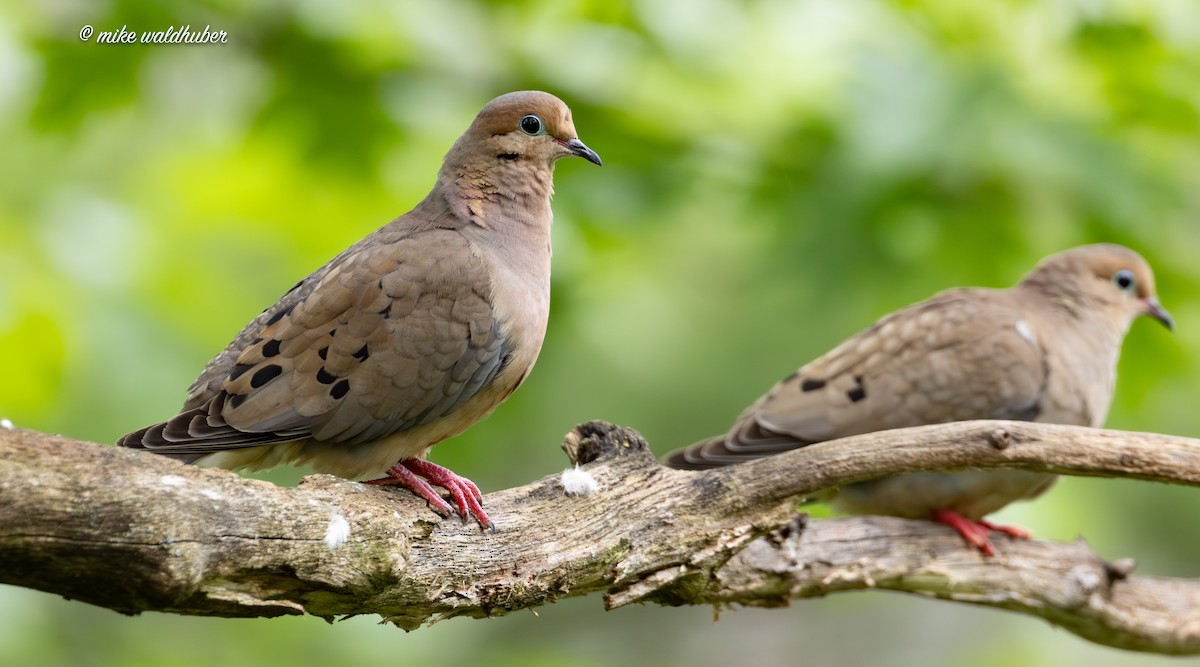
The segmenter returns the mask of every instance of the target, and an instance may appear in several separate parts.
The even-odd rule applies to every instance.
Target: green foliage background
[[[1009,285],[1044,255],[1075,244],[1108,240],[1136,247],[1157,267],[1161,298],[1178,319],[1176,336],[1141,321],[1128,338],[1110,426],[1195,436],[1200,350],[1200,4],[1187,0],[925,0],[446,2],[82,2],[0,2],[0,414],[21,426],[102,442],[173,413],[193,377],[242,325],[306,273],[423,197],[447,148],[488,98],[513,89],[545,88],[571,103],[581,137],[605,158],[602,170],[577,160],[560,163],[557,176],[553,315],[542,359],[524,388],[491,418],[433,454],[489,491],[528,482],[565,466],[557,443],[577,421],[602,418],[639,428],[659,453],[719,431],[774,381],[887,312],[953,285]],[[1030,618],[877,593],[801,602],[786,610],[727,611],[715,625],[709,609],[632,608],[604,614],[595,595],[488,621],[455,620],[408,634],[361,617],[330,626],[311,618],[247,621],[145,615],[133,619],[27,590],[0,588],[0,665],[461,664],[542,665],[790,663],[923,665],[1128,665],[1160,661],[1092,646]],[[1068,479],[1045,498],[1000,514],[1056,541],[1083,535],[1105,557],[1136,557],[1142,573],[1200,577],[1197,491],[1123,481]],[[78,39],[85,23],[97,29],[161,30],[173,25],[227,30],[228,44],[206,46],[102,45]],[[298,471],[272,476],[289,484]]]

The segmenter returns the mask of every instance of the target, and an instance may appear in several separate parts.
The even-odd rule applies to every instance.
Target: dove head
[[[553,95],[538,91],[522,91],[505,94],[492,100],[479,113],[470,127],[456,145],[455,149],[464,148],[463,157],[469,159],[476,167],[504,169],[508,166],[523,167],[551,167],[558,158],[573,156],[582,157],[598,165],[602,164],[600,157],[579,139],[571,118],[571,112],[567,105]]]
[[[555,96],[543,92],[524,91],[506,94],[491,101],[481,110],[467,130],[447,153],[440,172],[438,182],[428,201],[446,201],[459,218],[469,220],[484,227],[503,225],[505,220],[533,221],[548,228],[551,217],[549,204],[553,191],[553,166],[560,157],[579,156],[599,165],[600,157],[577,138],[569,108]]]
[[[1148,263],[1137,253],[1125,247],[1113,244],[1096,244],[1067,250],[1046,258],[1028,275],[1022,280],[1022,285],[1031,286],[1073,308],[1084,308],[1096,311],[1125,329],[1136,318],[1143,315],[1153,317],[1169,329],[1173,329],[1173,320],[1157,299],[1153,272]]]

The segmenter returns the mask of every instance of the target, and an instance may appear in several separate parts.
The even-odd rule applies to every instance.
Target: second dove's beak
[[[1174,322],[1172,317],[1168,311],[1158,302],[1157,298],[1152,296],[1143,300],[1145,307],[1145,313],[1150,316],[1159,321],[1170,330],[1174,330]]]
[[[602,161],[599,155],[588,147],[581,141],[577,138],[565,141],[557,141],[574,155],[582,157],[595,164],[602,166]]]

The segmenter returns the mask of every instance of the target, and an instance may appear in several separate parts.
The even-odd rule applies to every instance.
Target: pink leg
[[[931,517],[934,521],[946,524],[955,529],[966,541],[980,550],[984,555],[993,556],[996,552],[988,536],[988,531],[994,531],[1001,532],[1015,539],[1028,539],[1033,535],[1029,530],[1016,526],[998,525],[984,519],[973,521],[949,509],[941,509],[935,511]]]
[[[434,490],[433,486],[439,486],[447,489],[457,506],[459,515],[465,520],[473,516],[483,528],[495,527],[481,506],[482,495],[478,487],[471,481],[454,473],[446,468],[424,460],[411,458],[401,460],[387,471],[388,477],[367,481],[368,484],[401,486],[410,490],[428,502],[434,511],[444,516],[449,516],[453,511],[452,507]]]
[[[986,556],[994,556],[996,552],[988,537],[988,529],[976,523],[949,509],[940,509],[934,511],[931,518],[936,522],[943,523],[951,527],[959,533],[965,541],[979,549]]]
[[[1015,539],[1030,539],[1032,536],[1032,532],[1022,527],[1017,526],[993,524],[985,519],[981,519],[976,523],[982,527],[992,531],[1001,532]]]

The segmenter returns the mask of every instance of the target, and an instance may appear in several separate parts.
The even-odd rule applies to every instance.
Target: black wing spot
[[[261,368],[255,372],[251,379],[251,388],[259,388],[266,384],[282,373],[282,367],[277,364],[271,364]]]
[[[279,310],[270,317],[266,323],[268,326],[276,323],[293,310],[295,304],[291,304],[284,308]]]
[[[280,340],[276,339],[272,339],[265,344],[262,348],[262,353],[265,358],[268,358],[276,356],[280,353]]]
[[[863,383],[863,376],[855,376],[855,381],[857,386],[845,393],[851,402],[858,402],[862,400],[866,397],[865,387]]]
[[[518,159],[519,155],[515,153],[502,153],[497,155],[498,158],[503,160],[510,161],[514,161]]]
[[[335,375],[328,373],[325,367],[321,367],[318,371],[316,376],[318,381],[323,384],[331,384],[337,381],[338,377]]]
[[[252,364],[238,364],[233,368],[228,377],[228,381],[233,381],[255,366]]]
[[[228,396],[228,401],[231,408],[236,409],[247,399],[247,395],[243,394],[233,394]]]
[[[318,350],[318,356],[323,360],[327,360],[328,346],[324,346]]]
[[[345,396],[349,390],[349,380],[343,379],[332,387],[330,391],[330,396],[335,399],[339,399]]]
[[[825,387],[827,382],[825,380],[811,379],[807,379],[802,382],[801,387],[801,392],[809,392],[821,389],[821,388]]]
[[[364,344],[359,350],[355,352],[352,356],[360,361],[364,361],[369,358],[369,354],[368,345]]]

